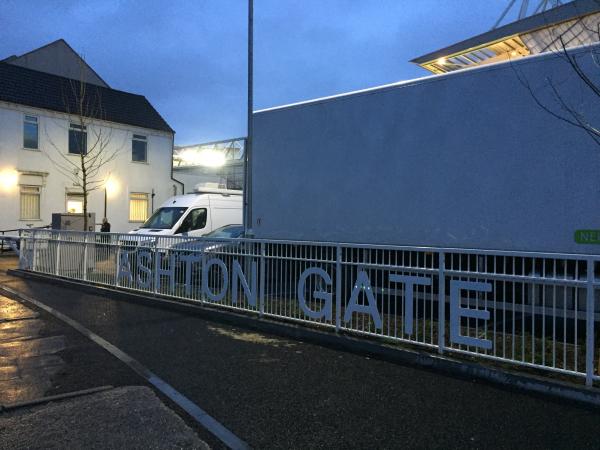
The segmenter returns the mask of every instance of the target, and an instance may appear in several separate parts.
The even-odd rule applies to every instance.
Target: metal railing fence
[[[419,247],[365,245],[247,239],[219,239],[45,230],[21,230],[20,268],[49,275],[245,311],[255,314],[375,337],[389,343],[406,342],[445,352],[455,352],[502,362],[583,377],[588,385],[599,379],[598,330],[595,325],[600,318],[600,256]]]

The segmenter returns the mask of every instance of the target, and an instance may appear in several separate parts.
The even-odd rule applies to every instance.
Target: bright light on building
[[[0,171],[0,186],[3,190],[8,191],[12,190],[17,186],[18,182],[18,172],[13,169],[7,169]]]
[[[113,196],[118,193],[120,187],[118,181],[111,176],[109,176],[105,183],[105,187],[107,195],[112,197]]]
[[[180,154],[180,158],[188,164],[192,165],[210,167],[220,167],[224,165],[226,161],[225,154],[221,151],[210,149],[204,149],[199,151],[194,149],[188,149]]]
[[[446,58],[442,57],[437,60],[437,64],[442,65],[446,64],[447,61]]]
[[[225,156],[223,152],[208,149],[200,152],[200,164],[209,167],[222,167],[225,163]]]

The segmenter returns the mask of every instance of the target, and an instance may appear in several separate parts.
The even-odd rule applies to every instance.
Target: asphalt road
[[[255,448],[597,448],[600,441],[600,411],[565,402],[511,391],[481,382],[464,380],[429,371],[381,361],[301,342],[251,332],[183,313],[86,294],[72,288],[2,275],[0,281],[61,311],[135,358],[186,396]]]

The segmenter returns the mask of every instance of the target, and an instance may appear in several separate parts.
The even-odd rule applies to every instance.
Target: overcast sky
[[[247,0],[1,0],[0,5],[0,57],[23,53],[62,37],[114,88],[144,95],[176,131],[176,144],[181,145],[242,136],[246,134],[246,110]],[[490,29],[510,0],[255,0],[254,108],[259,109],[423,76],[428,73],[407,61],[413,58]]]

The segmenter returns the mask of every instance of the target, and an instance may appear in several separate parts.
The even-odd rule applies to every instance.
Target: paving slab
[[[207,444],[198,438],[195,432],[185,424],[180,417],[164,405],[151,389],[142,386],[117,388],[106,391],[32,407],[25,407],[0,415],[0,449],[7,449],[120,449],[208,449]]]

